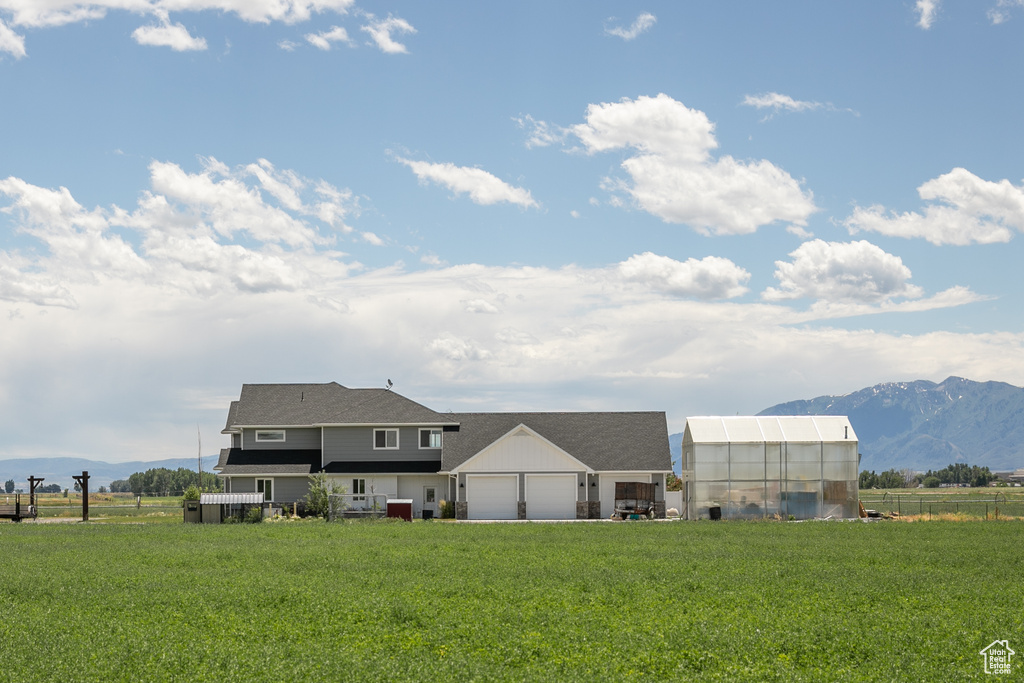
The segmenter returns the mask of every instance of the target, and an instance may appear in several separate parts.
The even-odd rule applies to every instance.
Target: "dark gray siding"
[[[296,450],[301,449],[319,449],[321,445],[321,428],[289,428],[284,430],[286,434],[285,442],[256,442],[256,429],[243,429],[243,448],[247,450],[252,449],[261,449],[265,450],[282,449]]]
[[[300,501],[307,495],[309,488],[309,477],[271,475],[259,476],[231,476],[230,493],[250,493],[256,490],[255,482],[257,478],[266,479],[273,479],[273,503],[288,503]]]
[[[436,461],[440,462],[441,449],[419,449],[419,427],[399,427],[399,449],[373,449],[373,427],[325,427],[323,437],[324,464],[332,462],[357,461]]]

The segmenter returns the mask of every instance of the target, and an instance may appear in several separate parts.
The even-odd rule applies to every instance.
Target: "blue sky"
[[[246,382],[338,382],[353,387],[385,385],[437,410],[665,410],[674,433],[689,415],[753,413],[778,402],[853,391],[883,381],[964,377],[1024,384],[1020,262],[1024,227],[1024,137],[1021,133],[1024,3],[1019,0],[787,3],[739,2],[361,2],[350,0],[0,0],[0,412],[5,434],[0,458],[67,455],[115,461],[191,456],[198,424],[208,453],[217,450],[228,403]]]

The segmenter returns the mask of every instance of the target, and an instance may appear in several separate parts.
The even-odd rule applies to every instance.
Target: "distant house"
[[[858,440],[846,416],[817,416],[737,417],[691,417],[687,419],[682,441],[684,490],[682,515],[688,519],[709,518],[714,508],[724,518],[756,518],[779,515],[785,518],[807,519],[819,517],[850,518],[858,516]]]
[[[664,412],[508,413],[439,413],[387,389],[351,389],[333,382],[326,384],[246,384],[238,400],[231,403],[224,432],[232,440],[215,467],[228,493],[260,492],[273,503],[293,503],[307,496],[310,474],[324,473],[352,494],[413,500],[413,515],[438,515],[440,500],[453,501],[459,519],[588,519],[611,515],[616,481],[655,483],[659,502],[656,512],[664,517],[664,487],[672,466]]]

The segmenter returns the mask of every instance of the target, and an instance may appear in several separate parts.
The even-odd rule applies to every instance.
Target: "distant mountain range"
[[[1009,471],[1024,466],[1024,389],[1000,382],[978,382],[956,377],[951,377],[940,383],[921,381],[879,384],[844,396],[824,396],[813,399],[783,403],[762,411],[760,415],[847,415],[859,439],[862,456],[861,469],[880,470],[908,468],[922,471],[940,469],[953,462],[965,462],[972,465],[987,466],[994,471]]]
[[[0,486],[10,479],[14,479],[16,487],[28,491],[27,477],[33,476],[46,478],[42,485],[58,484],[63,488],[72,488],[74,484],[73,475],[80,475],[84,470],[89,472],[89,491],[97,491],[100,486],[109,486],[112,481],[128,478],[131,474],[155,468],[165,468],[173,470],[185,468],[195,471],[197,467],[197,458],[182,458],[153,461],[136,461],[117,463],[110,463],[80,458],[62,457],[43,457],[0,460]],[[214,455],[202,457],[203,472],[212,471],[212,467],[217,463],[219,456]]]
[[[937,470],[957,461],[988,467],[994,472],[1011,471],[1024,466],[1024,389],[1000,382],[978,382],[956,377],[951,377],[940,383],[920,381],[880,384],[846,395],[821,397],[784,403],[763,410],[759,415],[847,415],[858,437],[861,456],[860,469],[878,471],[908,468],[917,471]],[[673,459],[679,472],[682,433],[670,435]]]

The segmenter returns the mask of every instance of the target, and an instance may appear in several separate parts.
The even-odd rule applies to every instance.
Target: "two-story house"
[[[229,493],[262,492],[266,500],[281,503],[300,501],[308,494],[309,475],[323,472],[353,495],[375,495],[412,500],[416,517],[428,510],[436,516],[440,500],[453,501],[459,519],[557,519],[598,518],[611,516],[616,481],[641,481],[656,484],[659,514],[664,515],[664,487],[671,465],[665,413],[655,412],[507,413],[437,413],[388,389],[350,389],[333,382],[326,384],[244,384],[238,401],[232,401],[224,433],[230,435],[231,447],[223,450],[216,469]]]

